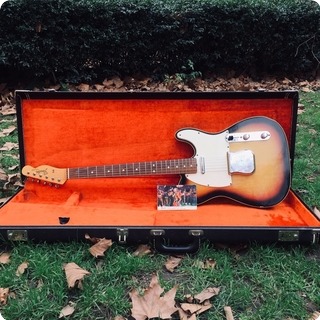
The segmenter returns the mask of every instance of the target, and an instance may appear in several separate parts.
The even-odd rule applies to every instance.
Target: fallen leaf
[[[195,304],[185,303],[181,303],[180,305],[181,309],[190,315],[194,314],[197,315],[198,315],[206,311],[212,307],[212,304],[209,303],[205,304]]]
[[[198,261],[200,260],[195,261],[195,266],[202,269],[214,269],[216,265],[216,261],[213,259],[209,258],[204,261]]]
[[[85,239],[90,241],[91,242],[95,244],[103,238],[90,237],[90,236],[89,234],[85,234]]]
[[[224,309],[226,317],[227,320],[234,320],[234,319],[231,307],[227,306],[225,306]]]
[[[308,320],[320,320],[320,312],[317,311],[316,310]]]
[[[299,115],[305,112],[305,105],[304,105],[300,103],[298,105],[298,113],[297,111],[298,115]]]
[[[165,266],[166,270],[167,270],[172,273],[174,272],[175,268],[177,268],[182,260],[182,258],[180,257],[170,256],[167,260],[165,264]]]
[[[10,253],[6,252],[4,252],[0,254],[0,263],[3,264],[8,264],[10,261]]]
[[[6,181],[8,178],[7,173],[6,175],[5,171],[0,168],[0,180],[2,180]]]
[[[198,301],[200,303],[204,302],[204,301],[209,299],[213,297],[214,296],[218,295],[220,291],[220,288],[214,287],[210,287],[206,289],[205,289],[200,293],[194,296],[194,299]]]
[[[18,143],[6,142],[0,149],[2,151],[11,151],[13,149],[18,149],[19,147]]]
[[[85,91],[89,91],[90,87],[89,84],[86,84],[82,83],[78,85],[77,88],[78,90],[83,92]]]
[[[23,263],[19,265],[16,271],[16,274],[17,276],[21,276],[25,271],[28,267],[28,262],[23,262]]]
[[[97,91],[103,91],[104,87],[104,85],[96,84],[94,86]]]
[[[133,252],[133,256],[137,256],[139,257],[147,255],[151,253],[152,253],[151,247],[150,246],[145,244],[140,244],[142,245],[139,245],[137,249]]]
[[[82,289],[82,281],[85,275],[89,275],[91,273],[81,268],[75,263],[71,262],[72,263],[67,263],[64,267],[65,272],[69,289],[72,288],[77,288]]]
[[[191,314],[187,312],[180,308],[179,307],[178,313],[179,311],[179,319],[182,320],[197,320],[197,318],[196,314],[189,315]]]
[[[71,302],[69,302],[68,305],[65,306],[60,312],[59,319],[62,318],[66,317],[73,314],[75,310],[75,303]]]
[[[0,288],[0,304],[2,305],[6,305],[7,303],[7,301],[9,293],[9,288]]]
[[[175,297],[177,289],[177,286],[174,287],[162,296],[161,295],[164,290],[159,284],[157,275],[153,275],[149,286],[144,292],[141,296],[135,288],[129,294],[132,301],[132,310],[131,308],[132,316],[137,320],[144,320],[150,318],[155,318],[166,319],[171,318],[171,315],[178,310],[175,306]]]
[[[95,257],[104,256],[104,252],[111,247],[112,243],[112,240],[108,239],[102,238],[95,244],[89,248],[89,252]]]
[[[214,269],[216,265],[216,261],[213,259],[210,258],[208,259],[204,262],[204,269]]]
[[[10,126],[9,128],[1,130],[0,135],[0,137],[4,137],[10,135],[14,130],[15,132],[16,126]]]
[[[36,288],[40,288],[43,287],[44,283],[42,279],[38,279],[40,280],[37,280]]]

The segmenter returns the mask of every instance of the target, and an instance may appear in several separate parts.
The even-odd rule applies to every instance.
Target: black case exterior
[[[145,226],[135,226],[123,224],[111,226],[93,225],[88,225],[68,226],[68,215],[59,217],[59,224],[55,226],[41,225],[34,225],[31,221],[29,225],[13,225],[0,226],[0,232],[3,239],[13,241],[29,240],[38,241],[69,241],[74,240],[81,241],[85,239],[85,235],[110,239],[121,244],[129,244],[150,243],[158,250],[162,252],[173,253],[196,252],[202,241],[219,242],[248,242],[252,241],[261,243],[284,242],[305,243],[310,244],[319,242],[320,226],[319,218],[315,218],[319,224],[304,226],[255,226],[246,225],[240,226],[232,225],[232,218],[229,226],[210,225],[204,226],[181,226],[177,225]],[[73,92],[40,92],[19,91],[16,93],[21,167],[26,164],[25,145],[32,142],[26,140],[24,132],[25,121],[23,109],[25,100],[42,100],[49,104],[51,100],[92,100],[93,104],[97,100],[128,100],[132,101],[149,100],[169,101],[188,100],[220,100],[239,101],[243,103],[254,100],[258,101],[271,99],[280,100],[289,99],[292,103],[292,107],[288,111],[292,120],[291,128],[289,133],[290,139],[289,143],[292,169],[293,165],[296,131],[295,133],[297,117],[298,93],[294,91],[284,92],[223,92],[201,93],[105,93],[91,92],[87,93]],[[297,208],[301,208],[308,214],[314,217],[314,213],[301,201],[291,189],[291,197],[295,198],[294,202],[298,203]],[[2,209],[10,203],[11,199],[0,210],[0,218]],[[22,187],[15,196],[24,191]],[[254,114],[259,115],[259,110],[254,110]],[[275,116],[278,109],[275,105]],[[190,215],[196,214],[190,210]],[[44,216],[48,212],[43,212]]]

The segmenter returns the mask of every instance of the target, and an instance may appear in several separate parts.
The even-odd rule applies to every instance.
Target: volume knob
[[[268,138],[270,135],[270,133],[268,132],[265,132],[261,133],[261,138],[264,139]]]

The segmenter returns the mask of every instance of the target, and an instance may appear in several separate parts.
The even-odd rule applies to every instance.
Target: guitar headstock
[[[42,181],[45,183],[59,185],[63,185],[67,180],[67,169],[56,168],[51,166],[46,165],[42,165],[35,168],[31,166],[27,165],[25,166],[24,166],[22,170],[22,174],[27,177],[33,179],[37,181]]]

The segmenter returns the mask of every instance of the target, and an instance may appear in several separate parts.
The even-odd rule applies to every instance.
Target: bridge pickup
[[[255,170],[255,160],[253,152],[250,150],[240,150],[242,151],[232,152],[228,152],[228,157],[229,171],[230,173],[241,174],[252,174]]]
[[[206,171],[205,166],[205,159],[204,157],[200,157],[199,159],[200,167],[201,174],[205,174]]]

